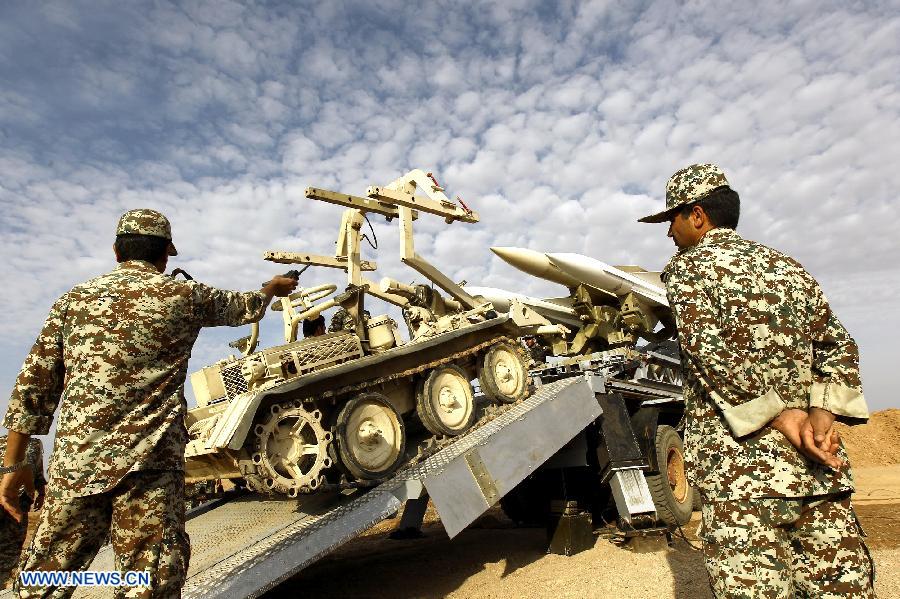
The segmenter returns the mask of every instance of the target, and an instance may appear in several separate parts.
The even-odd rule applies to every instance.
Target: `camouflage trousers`
[[[861,598],[874,597],[874,564],[863,539],[864,535],[852,507],[849,493],[826,497],[753,499],[740,501],[705,501],[702,506],[702,523],[699,535],[704,542],[704,555],[712,589],[717,598],[783,598],[806,597],[826,598],[847,597]]]
[[[184,473],[175,471],[145,471],[129,473],[112,491],[83,497],[60,498],[49,488],[36,532],[22,566],[22,570],[86,570],[108,537],[115,553],[115,571],[149,571],[151,587],[110,587],[110,594],[116,597],[164,598],[179,597],[186,575],[190,554],[189,540],[185,530]],[[76,587],[21,587],[16,580],[16,589],[22,597],[69,597]]]
[[[26,517],[20,525],[13,517],[0,508],[0,589],[4,588],[17,566],[26,535],[27,529],[27,515],[31,506],[31,499],[24,495],[20,502],[20,506]]]

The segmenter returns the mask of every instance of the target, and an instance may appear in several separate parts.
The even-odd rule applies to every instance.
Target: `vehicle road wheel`
[[[333,435],[322,427],[322,412],[317,409],[308,409],[302,402],[296,401],[289,404],[275,404],[270,407],[268,416],[254,426],[255,444],[251,459],[257,468],[258,476],[246,478],[252,487],[265,493],[284,493],[291,497],[313,491],[325,480],[321,473],[333,464],[326,452]]]
[[[682,440],[675,429],[666,425],[658,425],[656,434],[655,445],[659,474],[646,476],[646,480],[660,519],[668,525],[679,526],[689,521],[693,510],[694,490],[688,483],[685,472]]]
[[[357,479],[372,480],[383,478],[394,472],[400,465],[404,457],[406,438],[405,427],[401,416],[387,398],[380,394],[372,392],[362,394],[352,399],[345,404],[338,415],[334,432],[334,442],[341,465],[349,475]]]
[[[478,366],[478,379],[482,391],[487,398],[497,403],[513,403],[527,396],[528,392],[528,380],[526,362],[521,351],[507,343],[500,343],[491,347],[484,355]]]
[[[453,365],[436,368],[419,384],[417,391],[417,414],[424,425],[431,433],[450,436],[458,435],[471,428],[475,420],[474,392],[466,374],[460,367]]]

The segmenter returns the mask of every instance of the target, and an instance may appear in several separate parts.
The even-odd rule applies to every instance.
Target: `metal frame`
[[[367,198],[313,187],[306,188],[304,197],[346,207],[337,238],[335,257],[289,252],[265,252],[264,260],[285,264],[309,264],[346,270],[348,285],[366,287],[365,292],[400,307],[406,306],[409,302],[406,297],[381,290],[379,286],[363,276],[361,272],[376,270],[376,262],[360,260],[361,226],[367,213],[382,215],[389,220],[398,219],[400,232],[400,250],[401,260],[461,303],[465,309],[473,309],[480,304],[474,297],[415,252],[414,244],[413,223],[422,212],[442,217],[448,224],[457,221],[472,224],[480,221],[477,213],[449,200],[432,175],[416,168],[385,186],[370,186],[367,190]]]

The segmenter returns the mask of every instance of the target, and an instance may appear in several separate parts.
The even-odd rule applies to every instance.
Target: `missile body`
[[[563,272],[555,265],[550,260],[546,254],[525,248],[505,247],[490,247],[491,251],[510,265],[533,276],[570,287],[576,286],[582,282]]]
[[[516,301],[534,310],[555,324],[562,324],[578,328],[582,323],[571,307],[555,302],[569,299],[549,301],[520,294],[502,289],[487,287],[466,286],[464,289],[472,296],[480,296],[491,303],[495,309],[501,312],[508,312],[512,301]]]
[[[561,284],[571,288],[583,284],[601,295],[610,294],[621,297],[633,292],[648,301],[653,305],[668,306],[664,288],[652,281],[658,280],[657,273],[643,272],[639,274],[631,273],[586,256],[572,253],[546,254],[525,248],[505,247],[492,247],[491,250],[502,259],[514,267],[533,276]]]
[[[657,306],[668,306],[667,300],[664,289],[647,282],[643,279],[602,262],[586,256],[570,253],[547,254],[548,260],[565,274],[585,284],[614,294],[620,297],[633,292]]]

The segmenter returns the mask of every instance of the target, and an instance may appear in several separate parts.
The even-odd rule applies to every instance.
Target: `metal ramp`
[[[464,435],[440,451],[375,488],[362,492],[306,496],[300,500],[270,500],[248,495],[194,515],[187,523],[192,552],[188,578],[182,595],[186,598],[216,598],[257,597],[378,523],[397,514],[407,501],[430,496],[450,537],[454,537],[603,413],[588,377],[576,377],[543,385],[529,398],[489,422]],[[90,570],[114,570],[112,548],[105,546],[91,565]],[[110,588],[79,588],[74,597],[109,597]]]

